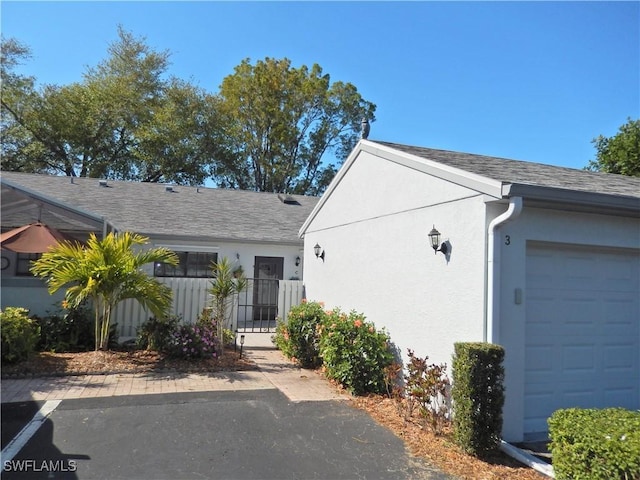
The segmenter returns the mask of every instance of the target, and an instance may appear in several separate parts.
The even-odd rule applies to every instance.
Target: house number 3
[[[511,242],[510,237],[511,236],[507,235],[505,237],[505,245],[510,245]]]

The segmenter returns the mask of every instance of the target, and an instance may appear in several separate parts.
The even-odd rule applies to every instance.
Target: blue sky
[[[370,139],[504,157],[577,168],[585,167],[595,154],[591,140],[598,135],[613,136],[627,119],[640,117],[640,2],[202,2],[43,2],[3,1],[0,8],[2,36],[16,38],[32,48],[33,59],[20,68],[23,73],[35,76],[40,83],[65,84],[81,80],[84,70],[106,58],[108,44],[116,40],[118,23],[155,49],[171,51],[170,74],[196,83],[212,93],[244,58],[288,57],[294,66],[318,64],[335,80],[354,83],[364,98],[377,104],[376,122],[372,124]]]

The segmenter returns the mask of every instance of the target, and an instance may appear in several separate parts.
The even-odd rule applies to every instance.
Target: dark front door
[[[283,280],[283,265],[284,259],[281,257],[259,257],[255,257],[254,276],[254,298],[253,319],[260,321],[267,321],[276,320],[277,312],[279,280]]]

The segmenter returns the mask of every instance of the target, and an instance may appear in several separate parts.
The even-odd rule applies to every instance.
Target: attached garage
[[[547,436],[547,419],[556,409],[570,407],[610,407],[640,408],[640,178],[590,172],[528,162],[361,139],[299,232],[305,241],[305,287],[308,298],[323,301],[328,308],[356,309],[377,325],[386,328],[400,355],[410,349],[434,363],[451,365],[454,342],[482,341],[499,344],[505,348],[505,393],[503,439],[511,443]],[[441,241],[448,248],[434,252],[426,235],[434,228],[442,233]],[[317,244],[327,255],[317,258],[313,250]]]
[[[527,245],[526,270],[526,292],[524,433],[531,437],[547,431],[547,419],[556,409],[573,407],[596,408],[615,406],[633,409],[639,405],[640,371],[640,301],[638,297],[640,276],[640,264],[637,252],[620,249],[600,249],[537,243]]]

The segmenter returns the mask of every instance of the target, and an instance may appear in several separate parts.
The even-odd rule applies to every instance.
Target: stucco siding
[[[428,355],[431,361],[450,365],[454,341],[482,341],[484,328],[485,228],[485,199],[473,191],[367,154],[360,154],[340,183],[326,200],[322,209],[309,225],[305,235],[305,282],[308,299],[325,302],[327,308],[339,307],[346,311],[354,309],[363,313],[379,327],[386,327],[393,341],[406,359],[406,348],[411,348],[420,356]],[[442,234],[442,241],[448,241],[452,252],[446,257],[431,248],[427,235],[434,225]],[[325,261],[315,258],[312,247],[317,243],[325,250]]]
[[[453,201],[479,194],[474,191],[433,177],[367,152],[360,152],[357,157],[340,178],[339,184],[333,189],[313,221],[311,229],[316,231],[341,225],[410,211],[414,209],[423,209],[441,202]]]

